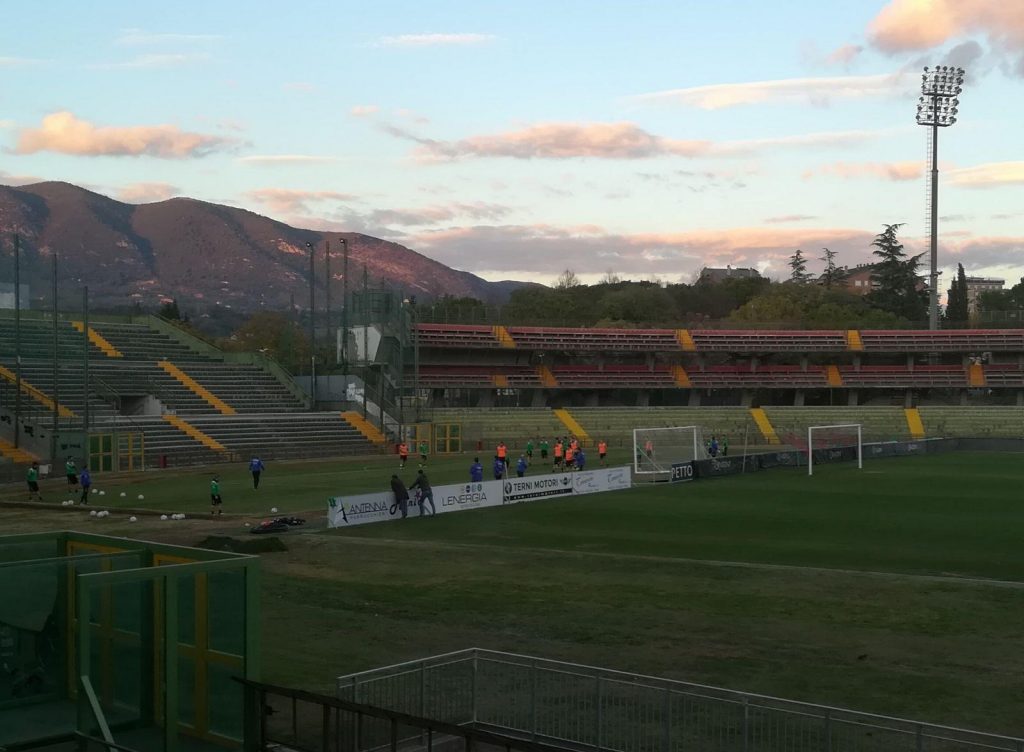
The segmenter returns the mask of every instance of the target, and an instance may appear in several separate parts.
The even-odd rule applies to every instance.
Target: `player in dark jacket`
[[[419,516],[424,516],[424,503],[429,502],[432,516],[436,514],[436,510],[433,498],[431,485],[423,469],[420,469],[414,482],[410,485],[410,489],[415,488],[419,489],[417,501],[419,508]]]
[[[409,494],[407,489],[402,481],[397,475],[393,475],[391,481],[391,487],[395,497],[395,505],[393,508],[399,510],[403,519],[407,517],[407,509],[409,498]]]

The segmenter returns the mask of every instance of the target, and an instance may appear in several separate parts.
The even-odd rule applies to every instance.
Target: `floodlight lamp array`
[[[957,118],[959,101],[957,97],[961,93],[964,80],[964,69],[950,66],[938,66],[932,69],[925,67],[922,76],[921,95],[917,107],[916,119],[918,124],[931,126],[946,127],[953,125]]]

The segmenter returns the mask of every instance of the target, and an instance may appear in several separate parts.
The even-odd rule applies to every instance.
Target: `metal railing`
[[[429,718],[296,689],[236,678],[244,687],[246,750],[291,750],[295,752],[374,752],[406,750],[423,752],[561,752],[550,746],[442,719]]]
[[[338,697],[383,708],[429,716],[443,711],[454,722],[555,746],[615,752],[855,752],[1024,752],[1024,738],[1005,736],[641,675],[475,648],[340,677],[337,681]]]

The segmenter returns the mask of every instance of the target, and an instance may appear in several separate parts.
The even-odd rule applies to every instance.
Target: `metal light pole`
[[[56,250],[52,257],[52,314],[53,318],[52,335],[52,351],[53,363],[52,367],[53,385],[52,425],[51,438],[51,460],[52,464],[57,464],[57,456],[59,425],[59,401],[60,397],[59,380],[59,347],[58,304],[57,284],[58,278],[58,262]]]
[[[306,245],[310,252],[309,293],[310,298],[309,311],[309,329],[311,368],[311,396],[310,411],[315,411],[317,391],[316,364],[315,316],[315,251],[312,243],[307,241]]]
[[[20,290],[20,235],[14,234],[14,289],[15,311],[14,323],[15,335],[15,395],[14,418],[14,447],[20,447],[21,391],[21,362],[20,339],[20,309],[21,305]]]
[[[86,463],[88,463],[88,456],[90,452],[89,436],[90,422],[90,408],[89,399],[90,385],[89,362],[89,297],[88,286],[84,286],[82,306],[83,312],[83,377],[85,400],[83,407],[83,428],[86,456]]]
[[[345,385],[347,401],[348,367],[348,355],[347,351],[348,337],[348,315],[349,311],[348,288],[348,270],[349,252],[347,240],[343,238],[338,241],[341,243],[343,252],[343,289],[342,320],[341,363],[343,370],[343,381]]]
[[[929,157],[931,161],[930,180],[930,271],[929,328],[935,331],[938,327],[938,262],[937,255],[938,231],[938,128],[955,125],[959,102],[958,97],[962,90],[964,69],[947,66],[939,66],[931,69],[925,67],[922,76],[921,95],[917,108],[916,120],[919,125],[930,127],[931,147]]]
[[[326,338],[329,346],[332,341],[331,333],[332,331],[331,306],[331,281],[330,242],[328,239],[325,243],[325,316],[327,332]]]

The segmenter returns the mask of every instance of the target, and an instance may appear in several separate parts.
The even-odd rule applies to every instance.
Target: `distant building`
[[[717,268],[703,267],[697,281],[705,283],[719,283],[729,279],[760,279],[761,275],[756,269],[750,268],[735,268],[728,266],[725,268]]]
[[[857,295],[867,295],[877,288],[878,284],[873,277],[876,264],[862,264],[853,268],[843,267],[837,269],[833,284],[835,288],[842,289]],[[824,279],[820,276],[819,283],[824,285]]]
[[[974,313],[978,311],[978,300],[980,295],[985,292],[998,291],[1002,290],[1005,284],[1005,280],[996,278],[976,277],[967,276],[966,280],[968,307],[969,312]]]
[[[15,306],[15,291],[13,283],[0,283],[0,309],[7,310],[14,310]],[[21,310],[28,310],[30,307],[30,285],[22,283],[20,286],[20,306]]]

